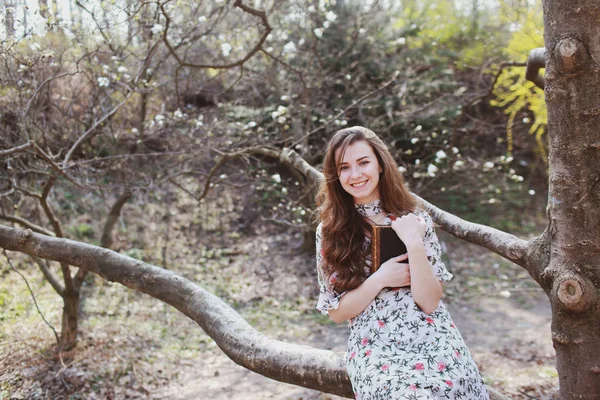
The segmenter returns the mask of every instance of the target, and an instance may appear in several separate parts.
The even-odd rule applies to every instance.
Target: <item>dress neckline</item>
[[[371,202],[363,204],[355,204],[355,207],[358,213],[365,217],[369,217],[377,215],[382,212],[381,203],[381,199],[377,199]]]

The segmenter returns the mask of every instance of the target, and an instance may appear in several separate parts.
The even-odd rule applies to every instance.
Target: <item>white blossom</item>
[[[438,150],[440,151],[436,152],[436,161],[438,161],[446,158],[447,157],[446,153],[442,150]]]
[[[417,144],[415,143],[419,142],[419,138],[412,138],[411,141],[412,144]]]
[[[286,189],[285,187],[281,189],[282,194],[285,194],[283,195],[287,194],[288,190],[287,192],[287,187]]]
[[[174,112],[173,116],[176,118],[183,118],[184,115],[180,109],[178,109]]]
[[[282,179],[281,181],[281,176],[279,174],[275,174],[271,176],[271,178],[274,182],[279,183],[281,183]]]
[[[232,46],[228,43],[224,43],[221,45],[221,49],[222,53],[225,57],[229,56],[230,53],[232,49]]]
[[[328,29],[331,24],[331,22],[326,20],[326,21],[323,22],[323,27],[324,29]]]
[[[221,174],[219,177],[219,179],[223,179],[222,180],[227,178],[227,175],[225,174]]]
[[[281,116],[277,118],[277,122],[281,124],[285,123],[286,119],[286,117],[285,116]]]
[[[164,31],[164,27],[160,24],[154,24],[151,29],[152,34],[157,35]]]
[[[335,22],[337,18],[337,15],[332,11],[328,11],[325,16],[326,20],[330,22]]]
[[[485,163],[484,162],[483,169],[485,170],[489,170],[493,168],[494,167],[494,163],[490,161],[489,161]]]
[[[127,67],[123,66],[119,66],[117,70],[120,73],[124,73],[128,71]]]
[[[293,53],[297,51],[297,49],[295,43],[292,41],[291,41],[284,45],[283,49],[283,53],[285,54],[289,53]]]
[[[307,10],[309,13],[313,13],[316,12],[316,7],[315,9],[314,5],[310,5]]]
[[[313,31],[315,35],[318,39],[322,38],[324,30],[323,28],[315,28]]]
[[[345,77],[346,80],[351,80],[352,78],[353,77],[349,74],[346,74]]]
[[[406,39],[405,37],[401,37],[397,39],[396,38],[396,43],[399,45],[404,45],[406,43]]]
[[[285,102],[289,101],[289,96],[285,95],[281,96],[280,99],[282,101],[287,101]]]
[[[511,296],[511,292],[506,290],[504,290],[499,293],[501,297],[508,298]]]
[[[207,21],[207,17],[203,15],[198,18],[198,22],[201,24],[205,23]]]
[[[35,42],[30,45],[30,49],[34,51],[42,49],[41,48],[41,46],[36,42]]]
[[[403,166],[399,166],[398,168],[399,172],[403,174],[407,172],[407,169]]]
[[[455,154],[459,153],[459,149],[455,147],[452,147],[452,151],[454,155]]]
[[[461,160],[457,160],[454,164],[454,166],[458,168],[459,167],[460,167],[464,166],[465,162]]]
[[[434,177],[436,172],[438,171],[438,167],[432,164],[429,164],[427,168],[427,172],[429,176]]]
[[[110,83],[110,79],[107,77],[98,77],[97,79],[99,87],[108,87]]]
[[[531,189],[528,191],[528,194],[533,196],[534,194],[535,196],[535,191]]]
[[[257,126],[257,123],[255,121],[251,121],[246,125],[250,128],[253,128]]]

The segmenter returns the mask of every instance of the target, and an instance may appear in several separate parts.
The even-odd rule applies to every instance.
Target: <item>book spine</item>
[[[375,273],[380,265],[380,234],[381,230],[375,225],[372,225],[372,243],[371,248],[372,252],[371,269],[371,273]]]

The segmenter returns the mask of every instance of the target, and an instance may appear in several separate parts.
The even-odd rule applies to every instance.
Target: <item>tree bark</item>
[[[599,290],[600,286],[600,242],[598,238],[600,230],[600,178],[598,167],[600,163],[600,139],[598,128],[600,124],[600,33],[599,25],[600,11],[597,2],[578,0],[547,0],[544,5],[545,44],[547,57],[545,90],[548,113],[549,162],[550,166],[548,207],[550,260],[542,274],[542,285],[549,295],[553,311],[552,335],[557,357],[561,399],[600,399],[600,347],[597,343],[600,326]]]

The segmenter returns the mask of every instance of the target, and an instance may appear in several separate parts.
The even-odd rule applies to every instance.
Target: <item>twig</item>
[[[27,280],[13,265],[5,249],[2,250],[7,260],[10,267],[24,280],[32,298],[35,306],[39,314],[48,327],[52,330],[55,336],[58,345],[60,345],[60,340],[58,335],[56,331],[52,325],[48,322],[42,313],[38,305],[34,294]]]
[[[367,98],[385,89],[389,86],[396,80],[400,73],[400,71],[396,71],[388,81],[378,88],[365,94],[355,101],[349,106],[340,112],[318,127],[308,133],[301,138],[291,144],[288,148],[294,148],[298,144],[302,142],[315,133],[323,129],[348,111]]]
[[[168,39],[167,36],[171,20],[162,3],[160,6],[161,11],[166,21],[163,36],[163,41],[170,53],[180,65],[185,67],[207,69],[205,68],[220,69],[230,69],[242,65],[257,53],[262,47],[268,36],[272,30],[267,18],[266,12],[244,5],[241,0],[236,0],[234,3],[234,7],[238,7],[244,11],[261,19],[265,30],[255,47],[248,52],[245,57],[232,63],[220,65],[206,64],[196,64],[184,61],[177,53]]]
[[[79,138],[71,148],[65,157],[63,161],[63,168],[67,167],[69,161],[73,154],[82,143],[88,140],[95,135],[95,129],[116,113],[127,101],[132,95],[135,91],[131,89],[122,101],[109,112],[102,117],[98,120]]]
[[[0,157],[5,157],[14,153],[23,151],[28,149],[32,147],[34,142],[30,141],[22,145],[18,146],[17,146],[13,148],[5,150],[0,150]]]

